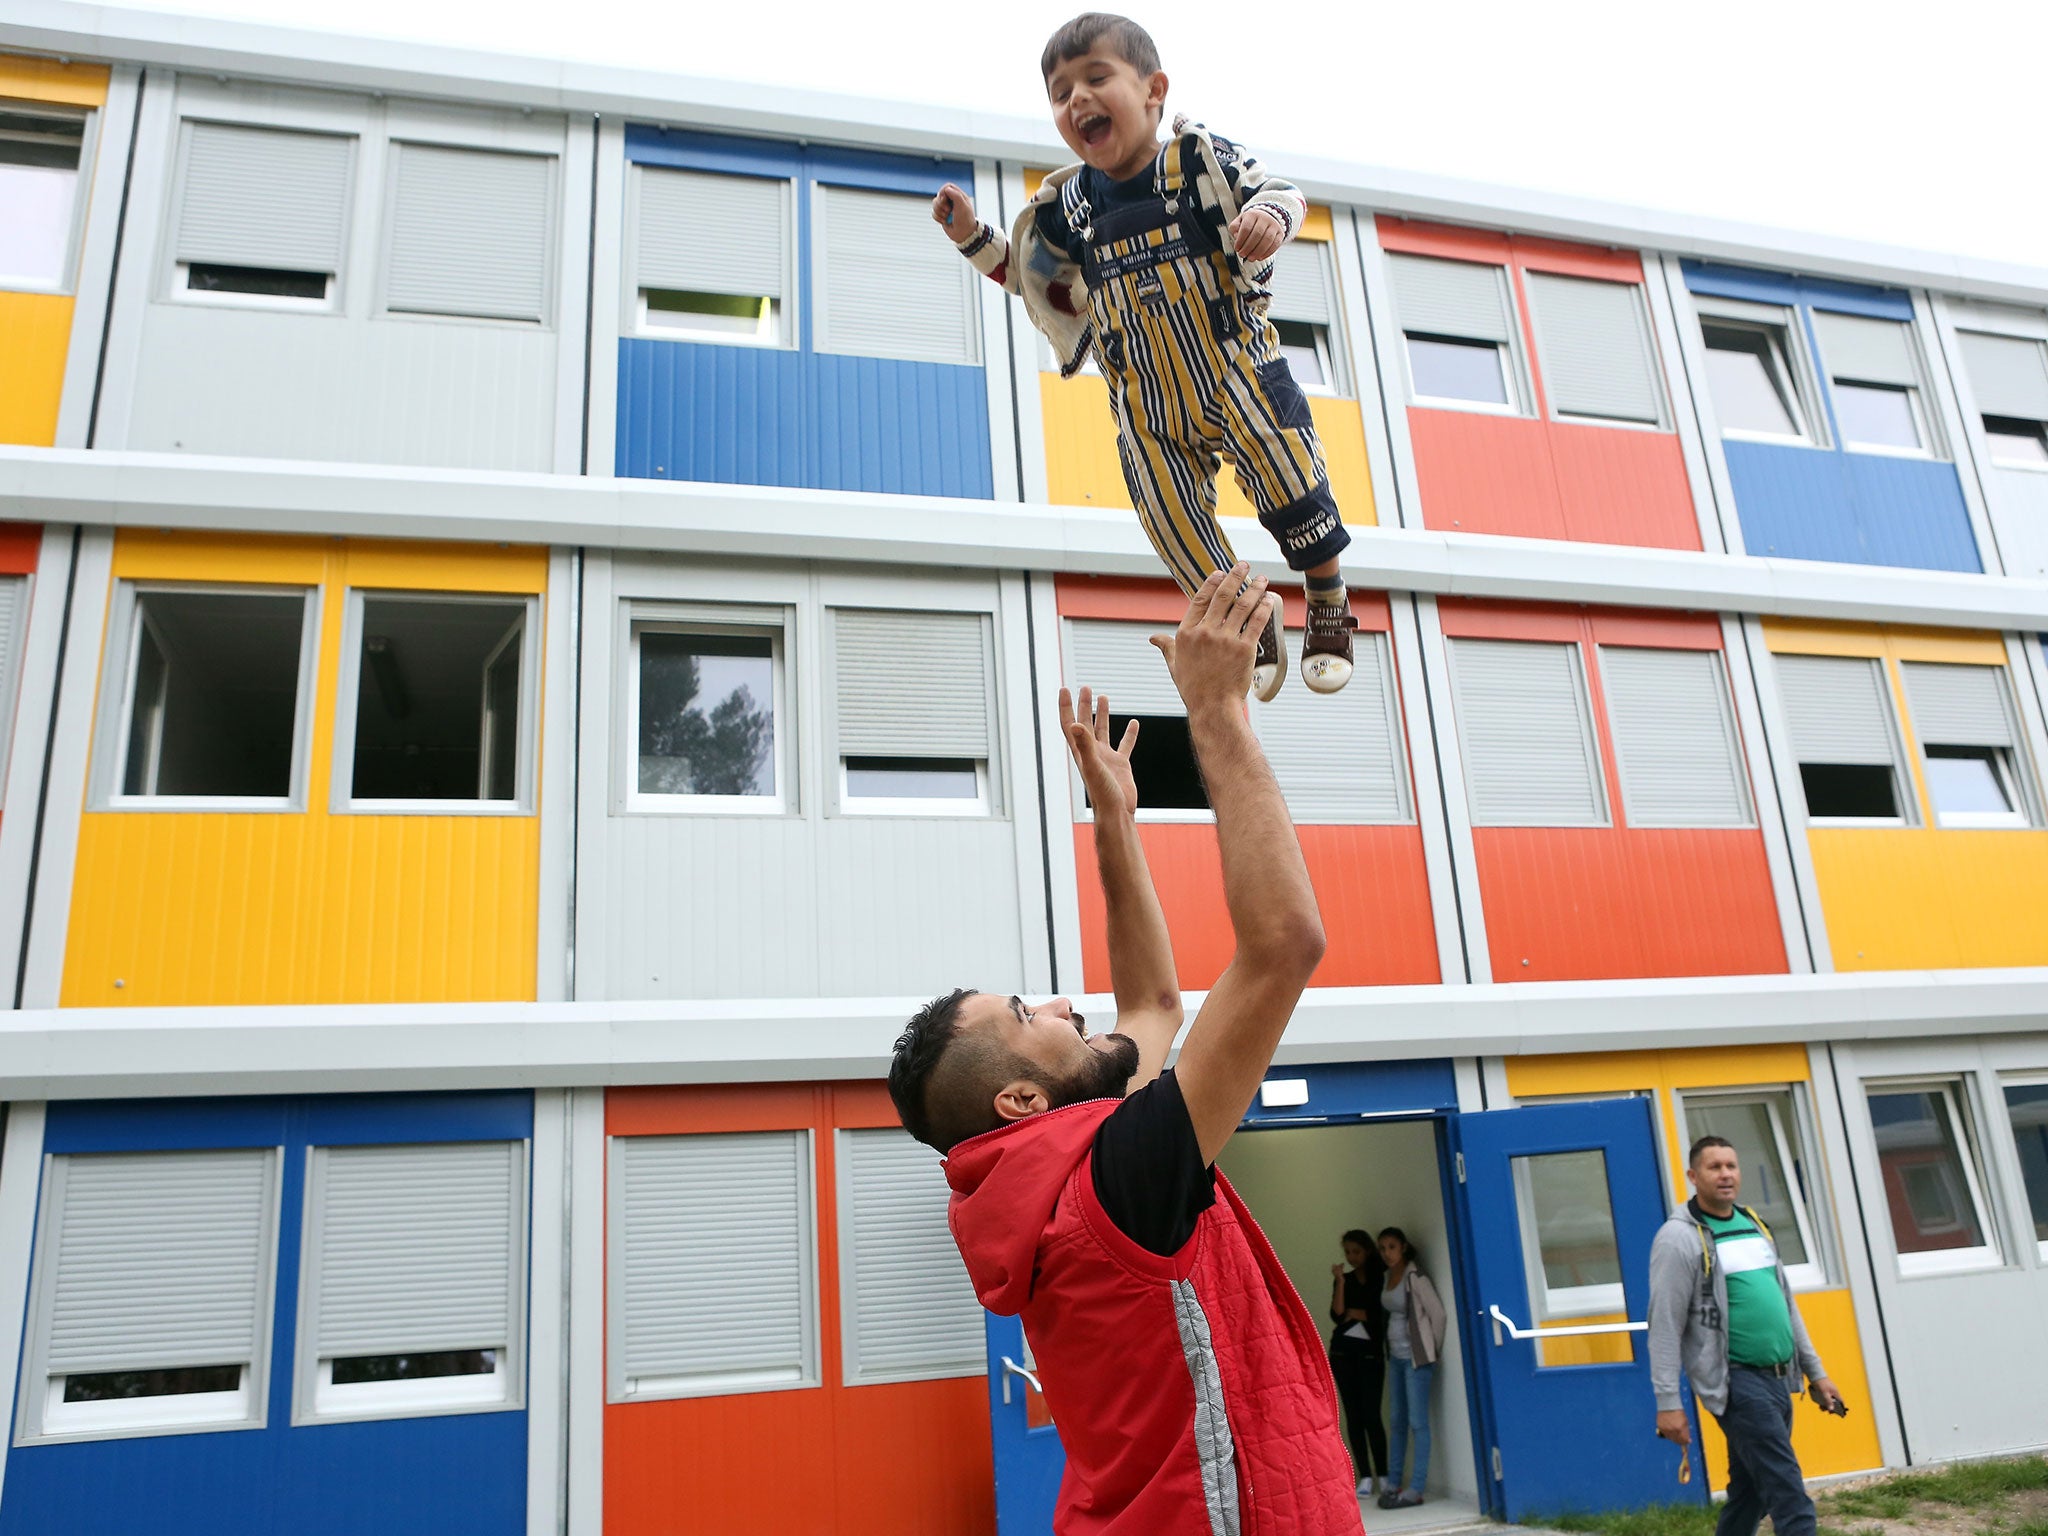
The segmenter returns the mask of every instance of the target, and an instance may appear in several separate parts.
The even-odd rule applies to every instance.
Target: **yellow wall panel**
[[[2048,964],[2048,924],[2040,919],[2041,892],[2048,889],[2048,830],[1914,828],[1812,828],[1808,836],[1835,968],[1840,971]]]
[[[1545,1369],[1582,1365],[1628,1363],[1637,1349],[1647,1349],[1637,1334],[1600,1334],[1537,1340],[1540,1363]],[[1611,1324],[1627,1321],[1626,1314],[1610,1313],[1568,1319],[1571,1325]]]
[[[55,59],[0,54],[0,96],[43,103],[96,107],[104,105],[111,73],[107,65],[61,62]]]
[[[0,442],[47,447],[54,443],[74,306],[70,295],[0,291]]]
[[[536,989],[539,823],[537,815],[336,815],[328,811],[346,589],[350,587],[543,593],[548,555],[541,549],[123,531],[113,561],[117,578],[322,586],[323,603],[304,811],[283,813],[88,811],[81,822],[61,1000],[64,1006],[493,1000],[533,998]]]
[[[1804,1395],[1794,1405],[1793,1444],[1803,1471],[1809,1479],[1881,1468],[1883,1460],[1851,1297],[1846,1289],[1800,1293],[1796,1300],[1812,1344],[1851,1412],[1841,1420],[1825,1414]],[[1710,1488],[1725,1488],[1728,1470],[1726,1443],[1711,1415],[1701,1412],[1702,1449],[1706,1458]]]
[[[1896,659],[2002,665],[2008,662],[2003,641],[1996,633],[1924,627],[1894,626],[1883,628],[1824,620],[1791,620],[1770,618],[1762,621],[1768,647],[1774,652],[1873,657],[1890,655]]]

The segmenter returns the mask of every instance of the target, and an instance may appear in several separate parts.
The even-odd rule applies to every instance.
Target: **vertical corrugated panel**
[[[333,274],[339,272],[351,199],[354,139],[348,136],[216,123],[190,122],[174,247],[175,260]]]
[[[1921,744],[2011,747],[2016,743],[2002,667],[1905,661],[1901,663],[1915,736]]]
[[[1950,463],[1725,439],[1722,443],[1748,554],[1915,568],[1977,572],[1982,570],[1954,466]]]
[[[783,298],[792,247],[790,227],[792,184],[786,179],[725,175],[643,165],[630,168],[636,182],[638,217],[635,246],[635,281],[638,288],[661,288],[695,292]]]
[[[1975,403],[1981,413],[2025,419],[2048,420],[2048,345],[2034,338],[1959,331],[1958,335]]]
[[[1055,372],[1040,371],[1041,416],[1045,443],[1048,499],[1052,505],[1132,507],[1123,477],[1106,382],[1097,375],[1081,375],[1062,381]]]
[[[1700,526],[1677,433],[1622,430],[1573,422],[1546,423],[1566,538],[1586,542],[1690,550],[1701,549]]]
[[[1494,981],[1514,981],[1782,973],[1787,965],[1762,834],[1756,830],[1695,830],[1536,828],[1475,828],[1474,841]]]
[[[1798,761],[1819,764],[1893,764],[1895,756],[1890,696],[1882,661],[1867,658],[1781,654],[1775,657],[1778,686]]]
[[[1504,269],[1495,265],[1393,253],[1387,257],[1401,326],[1406,333],[1440,335],[1506,343],[1512,335],[1504,285]]]
[[[2048,926],[2039,921],[2040,892],[2048,887],[2048,831],[2007,829],[1812,828],[1808,836],[1835,968],[1842,971],[2048,965]]]
[[[993,817],[958,818],[850,817],[833,817],[816,833],[816,885],[801,898],[813,905],[821,938],[814,961],[819,992],[826,996],[908,995],[922,992],[935,974],[990,976],[1019,974],[1025,962],[1027,917],[1018,904],[1016,834],[1010,821]],[[750,995],[780,995],[775,969],[784,962],[762,960],[741,984]],[[974,870],[970,880],[933,879],[932,870]],[[758,956],[769,947],[757,935],[745,947]]]
[[[1661,392],[1657,385],[1655,352],[1640,286],[1530,271],[1524,277],[1536,333],[1543,381],[1552,407],[1558,413],[1654,424],[1660,419]]]
[[[866,357],[811,355],[804,358],[809,389],[804,434],[808,468],[804,483],[823,489],[980,498],[994,495],[987,385],[983,368]],[[968,267],[940,241],[939,250],[963,269]]]
[[[1355,672],[1346,690],[1331,698],[1289,684],[1272,703],[1255,708],[1252,721],[1297,824],[1385,823],[1401,821],[1409,815],[1405,745],[1391,681],[1387,636],[1367,632],[1355,636]],[[1301,632],[1289,632],[1290,654],[1300,655]]]
[[[1328,946],[1311,984],[1317,986],[1431,985],[1440,979],[1421,828],[1412,824],[1387,826],[1301,826],[1297,832],[1325,922]],[[1173,939],[1179,985],[1192,991],[1212,987],[1234,954],[1235,942],[1223,893],[1220,858],[1212,824],[1140,824],[1139,833]],[[1110,989],[1105,910],[1091,826],[1073,828],[1084,986],[1092,992]]]
[[[521,1254],[515,1197],[523,1188],[523,1147],[517,1141],[316,1148],[312,1154],[311,1266],[307,1281],[315,1352],[322,1359],[461,1349],[502,1349],[514,1340],[512,1306]]]
[[[1600,669],[1627,821],[1637,827],[1723,827],[1748,825],[1751,818],[1743,766],[1719,652],[1602,646]]]
[[[623,1382],[742,1376],[762,1382],[798,1380],[813,1368],[814,1307],[809,1226],[810,1174],[803,1132],[766,1132],[723,1135],[616,1138],[610,1154],[617,1163],[615,1305],[609,1316],[614,1378]]]
[[[553,231],[554,161],[552,157],[406,143],[391,146],[396,159],[396,182],[387,252],[387,306],[397,311],[544,322]]]
[[[43,1240],[50,1301],[46,1366],[51,1374],[253,1363],[265,1318],[274,1153],[266,1149],[212,1151],[79,1154],[62,1159],[62,1201],[45,1214]]]
[[[1446,641],[1452,663],[1453,693],[1474,825],[1581,826],[1604,820],[1599,764],[1576,646],[1555,643],[1455,638]]]
[[[1140,622],[1075,619],[1066,622],[1065,683],[1077,692],[1084,685],[1107,697],[1114,713],[1137,715],[1184,715],[1186,710],[1161,653],[1148,639],[1165,626]]]
[[[386,315],[370,320],[191,304],[147,305],[126,448],[290,459],[544,472],[555,468],[557,333],[552,329]]]
[[[992,653],[989,616],[972,613],[888,611],[842,608],[833,610],[836,681],[837,743],[840,756],[922,757],[950,759],[988,759],[991,755]]]
[[[1916,387],[1920,382],[1907,327],[1903,322],[1816,310],[1811,314],[1824,369],[1830,378]]]
[[[0,355],[7,363],[0,371],[0,442],[44,447],[54,444],[75,300],[69,295],[0,292]]]
[[[840,1210],[840,1234],[850,1278],[841,1314],[848,1377],[984,1375],[987,1366],[982,1311],[946,1219],[950,1194],[939,1155],[899,1129],[859,1129],[843,1132],[844,1180],[850,1199]]]
[[[930,199],[920,196],[820,184],[816,189],[811,285],[816,349],[820,352],[943,364],[979,364],[979,315],[972,288],[975,272],[930,229]]]
[[[1530,418],[1502,417],[1479,412],[1410,408],[1409,423],[1425,525],[1432,529],[1558,539],[1569,537],[1543,423]]]
[[[1861,528],[1865,561],[1880,565],[1977,573],[1983,570],[1955,466],[1948,462],[1852,452],[1842,455],[1851,502]]]

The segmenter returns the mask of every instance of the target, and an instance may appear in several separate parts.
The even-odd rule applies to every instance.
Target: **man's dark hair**
[[[946,1154],[958,1143],[1002,1124],[993,1107],[994,1093],[1004,1084],[1022,1078],[1036,1080],[1042,1076],[1033,1063],[1005,1045],[992,1030],[963,1035],[959,1016],[962,1002],[975,994],[971,989],[959,988],[930,1002],[912,1016],[895,1045],[887,1084],[902,1125],[916,1140]]]
[[[1148,76],[1160,70],[1161,65],[1156,45],[1142,26],[1122,16],[1106,13],[1084,13],[1064,24],[1047,43],[1041,58],[1042,78],[1048,79],[1059,64],[1083,56],[1099,44],[1104,44],[1141,76]]]
[[[1735,1151],[1733,1143],[1721,1136],[1710,1134],[1699,1137],[1693,1144],[1689,1152],[1687,1167],[1696,1169],[1704,1152],[1712,1148],[1721,1147]]]

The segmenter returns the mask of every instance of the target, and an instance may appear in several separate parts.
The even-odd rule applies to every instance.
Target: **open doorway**
[[[1218,1162],[1260,1223],[1327,1340],[1333,1264],[1342,1261],[1341,1236],[1348,1229],[1403,1228],[1418,1252],[1418,1267],[1435,1283],[1449,1320],[1446,1341],[1430,1394],[1431,1455],[1424,1505],[1394,1511],[1368,1506],[1367,1527],[1377,1536],[1474,1524],[1484,1520],[1479,1491],[1452,1242],[1441,1154],[1442,1121],[1432,1118],[1254,1129],[1255,1121],[1230,1142]],[[1382,1422],[1389,1422],[1383,1393]]]

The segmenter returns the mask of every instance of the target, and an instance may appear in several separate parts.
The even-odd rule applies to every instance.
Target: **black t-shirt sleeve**
[[[1093,1152],[1093,1184],[1099,1202],[1120,1231],[1146,1251],[1163,1256],[1175,1255],[1192,1238],[1199,1216],[1214,1203],[1214,1175],[1205,1162],[1173,1069],[1166,1069],[1155,1080],[1127,1096],[1097,1129]]]

